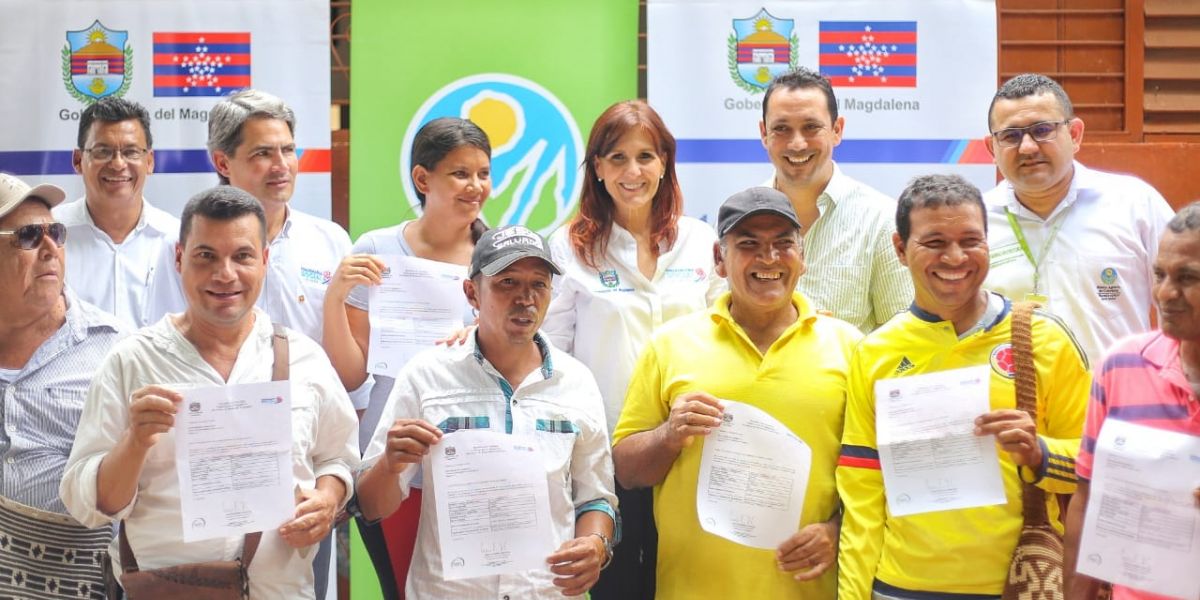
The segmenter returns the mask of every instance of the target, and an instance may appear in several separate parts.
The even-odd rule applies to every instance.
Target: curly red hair
[[[608,154],[624,135],[635,130],[645,133],[656,147],[664,165],[664,175],[652,201],[650,231],[655,254],[659,254],[659,249],[672,247],[678,235],[678,219],[682,215],[683,201],[675,170],[676,141],[659,116],[645,101],[631,100],[612,105],[599,116],[590,133],[583,165],[584,179],[578,212],[569,225],[569,237],[573,250],[581,262],[591,268],[598,268],[599,259],[604,256],[614,217],[614,204],[602,181],[598,181],[595,165],[597,159]]]

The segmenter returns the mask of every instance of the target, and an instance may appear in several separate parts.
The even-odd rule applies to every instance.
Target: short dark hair
[[[431,171],[452,151],[460,147],[467,146],[474,147],[484,152],[490,160],[492,151],[487,134],[472,121],[456,117],[441,117],[432,120],[422,126],[414,136],[410,170],[419,165]],[[424,208],[426,199],[425,194],[414,187],[420,206]]]
[[[838,115],[837,101],[831,84],[826,78],[819,73],[805,67],[798,67],[782,74],[773,79],[764,93],[762,105],[762,121],[766,122],[768,106],[770,98],[775,91],[781,88],[789,90],[812,88],[820,89],[825,95],[831,122],[836,122]]]
[[[128,99],[109,96],[100,99],[83,110],[80,116],[77,138],[77,145],[79,149],[84,149],[91,126],[94,122],[115,123],[134,119],[138,120],[143,130],[147,148],[152,150],[153,144],[150,123],[150,116],[148,110],[138,103]]]
[[[1188,231],[1195,232],[1200,232],[1200,199],[1181,208],[1168,223],[1167,228],[1174,233],[1183,233]]]
[[[896,219],[896,230],[902,242],[907,242],[911,231],[911,211],[920,208],[938,208],[944,206],[955,206],[963,204],[971,204],[978,207],[983,221],[984,233],[987,233],[987,216],[981,193],[977,187],[959,175],[930,174],[914,178],[902,192],[897,202]]]
[[[989,105],[987,116],[989,131],[992,125],[991,119],[994,107],[997,101],[1001,99],[1018,99],[1048,93],[1055,97],[1063,112],[1065,120],[1074,118],[1073,106],[1067,94],[1060,84],[1054,80],[1044,75],[1033,73],[1025,73],[1015,76],[1007,81],[998,89]]]
[[[229,185],[219,185],[200,192],[190,198],[182,212],[180,230],[179,243],[185,246],[195,215],[218,221],[231,221],[247,215],[254,215],[259,222],[263,243],[266,244],[267,228],[265,212],[260,201],[248,192]]]

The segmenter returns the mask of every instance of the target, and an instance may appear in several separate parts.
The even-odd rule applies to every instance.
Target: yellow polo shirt
[[[812,449],[813,462],[800,521],[795,528],[828,520],[838,508],[834,477],[847,395],[849,358],[861,334],[855,327],[837,319],[818,315],[799,292],[792,296],[800,316],[763,355],[729,314],[730,294],[726,293],[707,311],[680,317],[664,325],[647,345],[633,373],[625,404],[613,436],[615,444],[632,434],[653,429],[667,419],[672,401],[683,392],[704,391],[716,397],[751,404],[777,418]],[[798,598],[820,599],[836,597],[836,569],[832,568],[816,581],[800,583],[777,567],[774,551],[748,547],[702,531],[696,509],[696,489],[704,439],[698,439],[682,451],[662,483],[654,487],[654,513],[658,531],[657,600]]]

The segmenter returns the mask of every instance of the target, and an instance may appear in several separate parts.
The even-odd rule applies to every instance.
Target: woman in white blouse
[[[635,362],[655,329],[672,318],[705,308],[725,287],[714,271],[713,247],[717,236],[708,224],[683,215],[683,201],[675,171],[676,142],[656,112],[643,101],[624,101],[607,108],[591,129],[584,164],[585,174],[578,215],[550,238],[551,253],[565,273],[554,281],[554,295],[541,330],[551,342],[589,366],[602,392],[610,435],[616,423]],[[618,490],[623,539],[610,566],[590,593],[595,600],[652,598],[654,593],[654,550],[656,542],[649,490]]]
[[[464,278],[474,246],[487,227],[479,218],[482,206],[491,194],[490,164],[491,146],[485,132],[469,120],[444,116],[426,123],[414,137],[412,155],[412,179],[421,209],[419,218],[362,234],[339,266],[327,290],[324,305],[323,345],[346,390],[355,390],[367,380],[367,356],[370,334],[368,286],[379,284],[385,266],[380,255],[412,256],[461,266]],[[375,526],[359,521],[363,540],[377,572],[385,597],[398,597],[404,586],[406,571],[412,552],[419,515],[420,493],[416,489],[396,513]],[[392,376],[375,374],[366,411],[360,417],[360,449],[370,440],[395,380]],[[473,323],[474,318],[464,301],[464,318]]]

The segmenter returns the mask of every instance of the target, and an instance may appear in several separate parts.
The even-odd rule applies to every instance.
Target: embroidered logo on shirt
[[[1011,344],[1005,343],[995,347],[991,353],[989,361],[992,368],[997,374],[1010,379],[1015,378],[1015,363],[1013,357]]]
[[[1116,301],[1120,296],[1122,292],[1121,286],[1117,283],[1118,275],[1116,268],[1108,267],[1101,270],[1099,276],[1101,284],[1096,286],[1097,297],[1101,300],[1106,301]]]
[[[305,267],[301,267],[301,277],[303,280],[322,285],[328,285],[332,279],[332,272],[328,271],[322,271]]]
[[[677,267],[675,268],[669,268],[665,270],[662,276],[663,281],[685,281],[700,282],[704,280],[707,273],[703,267]]]
[[[616,288],[620,283],[619,277],[615,269],[610,269],[609,270],[599,271],[599,277],[600,281],[606,288]]]
[[[915,367],[914,363],[906,356],[903,356],[896,368],[894,374],[898,375],[907,371]]]

